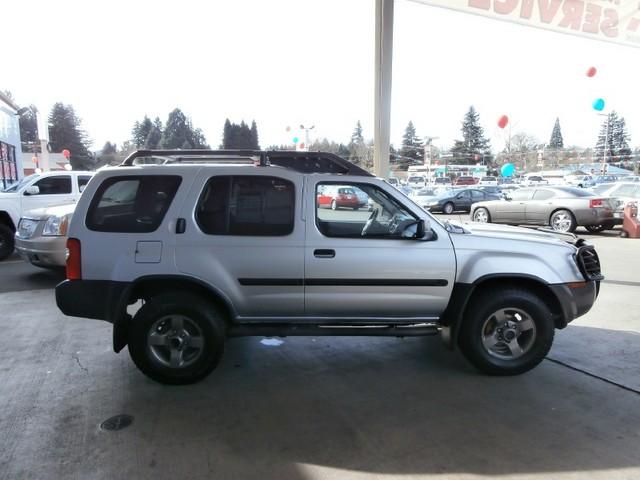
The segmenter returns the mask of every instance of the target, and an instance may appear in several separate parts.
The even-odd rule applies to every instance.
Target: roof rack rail
[[[372,174],[348,161],[334,154],[326,152],[314,152],[247,150],[181,150],[138,150],[132,153],[124,160],[120,166],[133,166],[136,159],[153,157],[166,160],[162,163],[190,163],[230,161],[252,161],[254,165],[264,167],[274,165],[304,173],[329,173],[345,175],[366,176],[373,176]]]

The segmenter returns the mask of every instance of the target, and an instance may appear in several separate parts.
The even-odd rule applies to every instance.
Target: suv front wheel
[[[188,293],[169,293],[160,295],[151,299],[143,305],[132,320],[129,335],[128,347],[130,355],[135,364],[145,375],[161,383],[178,385],[194,383],[203,379],[216,367],[223,353],[225,335],[224,320],[215,307],[196,295]]]
[[[509,289],[492,295],[488,290],[479,294],[470,302],[459,334],[459,345],[464,356],[479,370],[492,375],[514,375],[524,373],[537,365],[544,359],[551,347],[554,336],[554,324],[551,312],[548,307],[538,296],[524,289]]]

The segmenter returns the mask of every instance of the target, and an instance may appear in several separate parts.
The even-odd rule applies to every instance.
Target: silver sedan
[[[554,187],[541,186],[514,190],[506,201],[492,201],[480,202],[473,205],[471,211],[471,219],[476,222],[487,222],[520,225],[549,225],[554,231],[565,232],[572,232],[579,226],[584,226],[590,231],[600,231],[621,223],[622,219],[614,217],[616,201],[611,198],[597,196],[583,189],[562,186]]]
[[[68,226],[76,206],[76,203],[39,209],[28,211],[21,219],[16,232],[15,243],[16,250],[23,259],[38,267],[49,268],[57,268],[64,267],[66,262],[66,246]]]

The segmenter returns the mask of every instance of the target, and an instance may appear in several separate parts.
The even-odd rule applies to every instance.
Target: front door
[[[496,202],[494,219],[495,221],[504,223],[521,224],[526,223],[525,217],[526,213],[526,202],[532,198],[534,192],[534,188],[525,188],[514,191],[510,194],[509,199],[503,202]]]
[[[76,197],[73,192],[72,187],[72,180],[71,175],[55,175],[41,178],[30,186],[37,186],[40,192],[36,194],[31,194],[23,193],[22,202],[22,212],[33,209],[69,203],[76,201]]]
[[[334,318],[370,321],[389,319],[404,321],[417,319],[422,320],[437,318],[447,305],[455,277],[455,259],[451,242],[445,231],[429,240],[403,239],[402,232],[419,218],[420,214],[403,205],[401,193],[393,194],[393,188],[370,183],[344,181],[339,183],[341,187],[362,190],[368,197],[369,211],[348,209],[333,210],[315,202],[317,192],[331,183],[309,177],[306,209],[305,280],[305,313],[308,321],[329,321]]]
[[[196,179],[180,217],[188,219],[184,232],[176,235],[176,264],[179,271],[201,279],[227,297],[234,307],[237,319],[244,322],[259,321],[293,321],[304,315],[304,223],[299,220],[302,194],[300,177],[285,171],[277,171],[278,175],[234,175],[230,169],[228,174],[222,173]]]

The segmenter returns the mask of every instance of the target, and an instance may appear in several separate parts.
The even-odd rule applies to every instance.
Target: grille
[[[576,257],[578,266],[581,272],[587,280],[601,280],[604,278],[601,272],[601,267],[599,258],[593,246],[581,246],[578,250]]]

